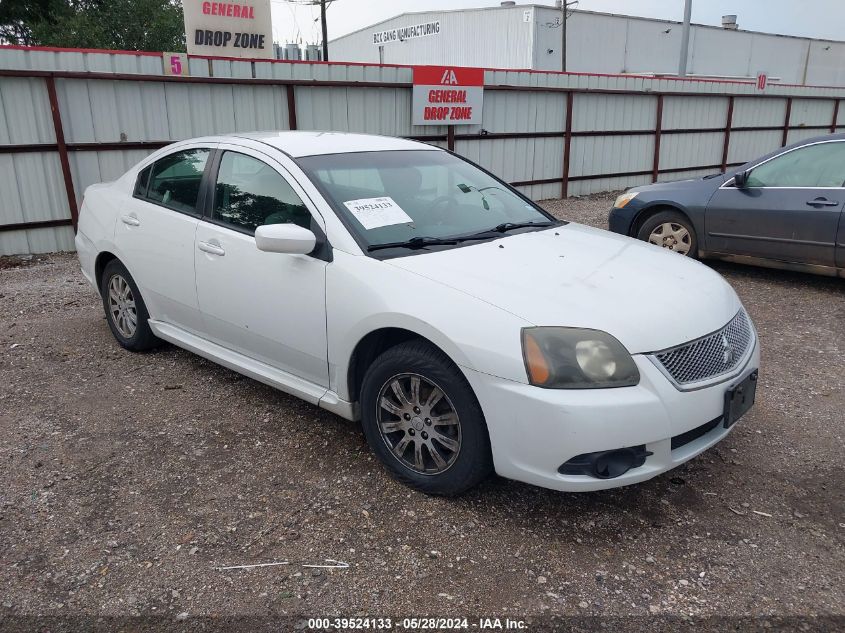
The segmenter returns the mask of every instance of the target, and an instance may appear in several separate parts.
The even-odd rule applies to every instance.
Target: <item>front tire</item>
[[[153,334],[148,322],[149,315],[137,285],[125,266],[118,259],[113,259],[106,265],[101,278],[100,291],[108,325],[118,343],[127,350],[138,352],[145,351],[158,346],[163,342]]]
[[[641,240],[693,258],[697,257],[698,250],[697,237],[694,228],[688,218],[679,212],[667,211],[658,212],[644,221],[637,234],[637,238]]]
[[[361,388],[362,426],[370,447],[394,478],[408,486],[428,494],[452,496],[459,495],[484,480],[492,472],[492,460],[488,433],[481,408],[469,384],[454,363],[436,347],[424,341],[409,341],[389,349],[376,358],[365,374]]]

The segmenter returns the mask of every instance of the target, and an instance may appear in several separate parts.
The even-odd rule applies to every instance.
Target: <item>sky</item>
[[[752,30],[824,39],[845,40],[845,0],[692,0],[692,22],[720,26],[722,14],[737,14],[740,29]],[[406,12],[488,6],[498,6],[498,0],[334,0],[328,10],[328,28],[330,40],[344,34]],[[319,7],[299,6],[287,0],[272,0],[274,39],[279,42],[294,41],[304,43],[316,43],[320,41]],[[580,0],[575,8],[580,9],[682,21],[684,0]],[[517,0],[517,4],[541,4],[553,6],[554,0],[538,0],[534,2]]]

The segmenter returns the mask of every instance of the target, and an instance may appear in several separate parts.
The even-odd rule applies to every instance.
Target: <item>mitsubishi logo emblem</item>
[[[723,333],[720,339],[722,339],[723,355],[723,363],[726,365],[730,365],[733,359],[734,352],[733,347],[727,338]]]

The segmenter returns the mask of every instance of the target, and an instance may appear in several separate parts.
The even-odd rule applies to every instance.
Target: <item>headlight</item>
[[[609,334],[598,330],[558,327],[533,327],[522,329],[522,340],[523,354],[529,381],[533,385],[546,388],[578,389],[632,386],[639,383],[639,372],[630,354],[619,341]]]
[[[632,200],[638,195],[638,192],[626,192],[616,198],[613,207],[616,208],[623,208]]]

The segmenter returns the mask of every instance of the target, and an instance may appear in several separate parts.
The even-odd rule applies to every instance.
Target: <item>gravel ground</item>
[[[527,617],[538,626],[553,616],[624,616],[645,625],[647,616],[800,616],[809,628],[845,626],[845,620],[816,619],[845,614],[843,476],[845,281],[720,263],[710,264],[733,284],[756,323],[764,347],[758,403],[723,443],[677,470],[633,487],[597,493],[565,494],[495,478],[460,499],[429,498],[394,483],[371,457],[360,427],[169,345],[142,356],[122,351],[108,331],[97,296],[83,279],[72,254],[0,259],[0,626],[24,626],[17,616],[162,616],[158,623],[191,623],[194,616],[390,616]],[[545,202],[557,216],[604,227],[610,197]],[[232,571],[216,567],[288,560],[288,565]],[[301,567],[329,559],[345,561],[350,567],[330,570]]]

